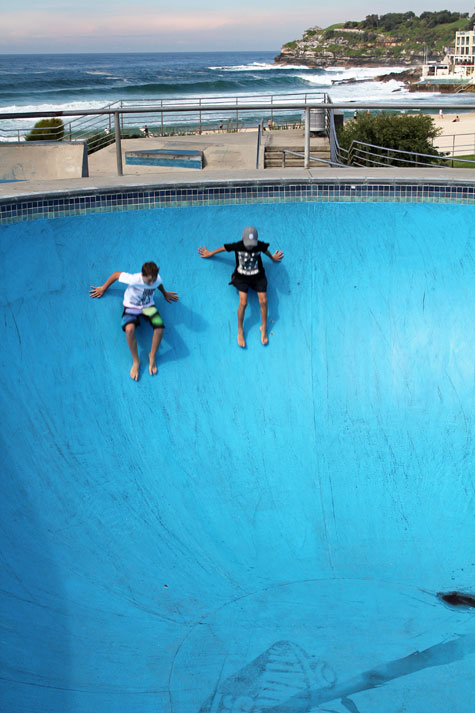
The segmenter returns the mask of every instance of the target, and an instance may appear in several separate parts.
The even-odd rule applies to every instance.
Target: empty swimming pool
[[[358,713],[473,713],[475,645],[474,472],[474,206],[430,203],[283,203],[186,206],[26,221],[1,228],[2,279],[2,588],[2,710],[9,713],[208,713],[336,711]],[[177,305],[156,298],[166,325],[155,378],[142,368],[138,384],[129,379],[130,356],[120,325],[122,287],[116,283],[101,300],[89,300],[88,286],[102,283],[114,270],[138,271],[145,260],[156,260],[166,287],[180,293]],[[236,293],[228,284],[233,267],[232,257],[222,253],[209,262],[198,257],[197,246],[216,247],[239,238],[244,225],[258,225],[261,238],[286,254],[281,264],[265,263],[269,282],[269,346],[259,344],[259,302],[251,297],[245,321],[247,349],[236,346]],[[145,324],[137,332],[144,366],[151,334]]]

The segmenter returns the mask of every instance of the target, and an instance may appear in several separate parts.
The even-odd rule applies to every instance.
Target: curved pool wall
[[[320,184],[310,188],[268,186],[269,194],[256,195],[253,186],[212,186],[213,195],[161,195],[165,207],[149,209],[128,191],[108,192],[109,205],[82,204],[83,199],[102,201],[106,194],[56,196],[4,202],[0,247],[5,270],[2,285],[2,491],[0,499],[2,543],[0,708],[7,713],[210,713],[330,711],[360,713],[472,713],[474,692],[475,611],[469,598],[454,607],[439,596],[454,591],[475,596],[474,521],[474,186]],[[155,379],[143,370],[138,384],[129,379],[130,356],[119,324],[122,289],[114,285],[102,300],[89,300],[88,285],[101,283],[114,269],[136,270],[145,259],[158,259],[166,288],[180,292],[179,304],[158,303],[166,324]],[[286,254],[281,265],[268,262],[270,345],[259,345],[259,306],[252,297],[246,316],[247,350],[236,347],[236,296],[228,284],[233,259],[226,254],[202,261],[195,249],[237,239],[244,224],[258,224],[261,238]],[[151,335],[144,326],[139,331],[139,351],[145,359]],[[42,211],[53,219],[31,220]]]

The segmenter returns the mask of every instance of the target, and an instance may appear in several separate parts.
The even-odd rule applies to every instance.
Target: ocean
[[[357,102],[372,101],[397,103],[409,99],[422,108],[428,101],[453,101],[453,96],[428,93],[408,93],[400,81],[376,82],[373,77],[403,68],[392,67],[311,69],[303,66],[277,66],[273,64],[277,51],[235,52],[82,54],[0,55],[0,111],[5,112],[67,110],[99,108],[119,100],[184,99],[234,96],[273,95],[312,92],[328,92],[333,101]],[[21,124],[18,120],[0,122],[0,138],[2,131]],[[354,83],[339,83],[352,79],[359,80]],[[26,124],[33,125],[29,119]]]

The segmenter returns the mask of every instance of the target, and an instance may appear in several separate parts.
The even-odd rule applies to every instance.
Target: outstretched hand
[[[177,293],[169,291],[165,291],[164,294],[164,296],[167,302],[176,301],[178,301],[179,298]]]
[[[283,251],[279,250],[272,255],[272,260],[280,262],[284,256],[284,255]]]
[[[202,246],[198,248],[198,252],[203,258],[207,258],[211,257],[211,252],[204,246]]]
[[[104,287],[102,286],[94,287],[96,286],[91,286],[90,289],[89,293],[91,298],[98,298],[102,297],[105,291]]]

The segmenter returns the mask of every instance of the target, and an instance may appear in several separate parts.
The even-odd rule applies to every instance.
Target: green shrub
[[[431,139],[437,137],[442,131],[435,126],[431,116],[422,114],[416,115],[409,115],[391,114],[386,111],[374,114],[358,113],[355,119],[346,122],[338,134],[339,142],[342,147],[349,150],[354,140],[374,145],[379,148],[368,149],[377,156],[368,157],[367,161],[359,159],[359,161],[371,165],[372,160],[382,160],[386,165],[403,166],[414,166],[411,162],[417,160],[416,155],[400,155],[391,150],[396,150],[427,154],[431,157],[425,157],[419,161],[430,163],[437,163],[441,154],[432,146]]]
[[[58,118],[53,118],[49,119],[45,119],[38,121],[30,132],[25,138],[26,141],[59,141],[63,140],[64,134],[64,124],[62,120]]]

